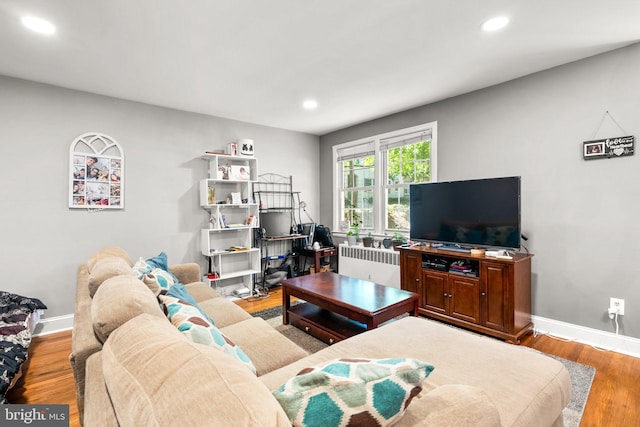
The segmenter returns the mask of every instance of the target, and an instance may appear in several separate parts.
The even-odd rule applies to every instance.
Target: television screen
[[[470,247],[490,247],[520,249],[521,226],[520,219],[520,177],[497,178],[416,184],[410,186],[410,240],[425,241],[462,245]]]

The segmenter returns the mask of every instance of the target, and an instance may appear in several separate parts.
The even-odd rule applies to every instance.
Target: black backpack
[[[314,238],[314,242],[319,242],[321,246],[325,246],[332,247],[334,246],[330,229],[323,225],[317,225],[315,229]]]

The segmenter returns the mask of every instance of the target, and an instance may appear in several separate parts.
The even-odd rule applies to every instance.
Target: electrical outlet
[[[613,311],[617,310],[617,314],[620,315],[624,315],[624,299],[614,298],[610,298],[610,305],[609,309],[611,313],[612,309]]]

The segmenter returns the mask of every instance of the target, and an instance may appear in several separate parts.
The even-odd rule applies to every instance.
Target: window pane
[[[361,229],[373,230],[374,228],[374,218],[373,209],[367,209],[362,211],[362,220],[363,222],[361,226]]]
[[[343,181],[346,188],[352,188],[359,187],[372,186],[374,179],[374,173],[372,168],[352,168],[344,171]]]
[[[415,183],[425,182],[430,182],[431,173],[430,162],[428,161],[420,161],[415,164],[416,172]]]
[[[387,151],[387,177],[386,181],[388,185],[400,184],[403,183],[407,184],[421,182],[426,182],[430,181],[430,166],[427,165],[430,158],[430,141],[423,141],[418,143],[391,149]]]
[[[401,169],[402,165],[401,156],[401,147],[387,150],[387,184],[396,184],[401,183]]]
[[[386,228],[389,229],[409,230],[409,187],[399,187],[397,188],[389,188],[387,192],[387,221]]]
[[[415,163],[411,162],[412,163],[406,163],[403,165],[402,172],[402,182],[405,183],[412,183],[416,180],[414,180],[415,167]]]
[[[349,188],[369,186],[374,186],[374,156],[366,156],[368,157],[359,158],[346,161],[343,162],[343,182],[344,188]]]
[[[430,160],[430,141],[428,140],[387,150],[387,177],[386,181],[388,186],[395,186],[391,188],[387,187],[386,222],[385,229],[409,230],[409,190],[408,185],[414,183],[429,182],[431,177]],[[403,186],[394,187],[399,184]]]
[[[430,150],[431,146],[430,141],[422,141],[422,142],[415,144],[415,158],[418,160],[429,160],[430,158]]]
[[[358,191],[346,191],[343,193],[344,213],[344,219],[350,221],[352,226],[356,225],[360,225],[361,228],[373,228],[373,190],[360,190]]]

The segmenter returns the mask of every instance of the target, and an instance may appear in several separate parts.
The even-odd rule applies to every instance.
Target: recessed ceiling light
[[[55,33],[56,29],[54,25],[50,22],[43,19],[31,16],[26,16],[21,19],[23,24],[28,28],[36,32],[43,34],[50,35]]]
[[[314,110],[318,107],[318,103],[317,101],[312,99],[307,99],[309,100],[305,100],[303,104],[303,108],[307,110]]]
[[[490,19],[483,23],[482,28],[484,31],[489,32],[495,31],[503,28],[509,23],[509,18],[505,16],[501,16]]]

